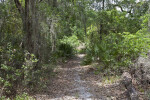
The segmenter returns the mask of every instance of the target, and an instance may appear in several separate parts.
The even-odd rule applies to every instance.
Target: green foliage
[[[53,69],[55,67],[54,63],[56,62],[59,57],[68,58],[73,56],[78,53],[77,48],[80,44],[80,41],[85,42],[86,47],[82,52],[87,54],[82,64],[89,64],[93,62],[101,62],[107,70],[114,69],[118,69],[122,66],[124,67],[129,65],[140,55],[145,53],[149,48],[149,38],[150,36],[147,32],[148,26],[149,14],[145,14],[148,9],[148,1],[141,1],[137,3],[135,0],[120,0],[122,1],[114,0],[114,3],[112,3],[108,0],[67,0],[40,0],[39,2],[25,3],[25,0],[18,0],[20,3],[22,8],[21,10],[13,0],[1,0],[0,5],[0,96],[3,95],[9,96],[16,95],[20,88],[20,87],[25,88],[24,91],[31,90],[38,90],[41,88],[34,88],[37,86],[44,87],[50,76],[54,76]],[[24,95],[22,96],[17,96],[16,100],[22,99],[20,100],[28,99],[28,96]],[[120,11],[116,9],[116,5],[120,8],[122,7],[124,11]],[[26,16],[20,12],[23,10],[30,17]],[[98,6],[93,3],[104,4],[105,5]],[[29,6],[29,10],[24,8]],[[30,41],[29,45],[25,43]],[[99,66],[98,71],[102,69]],[[25,51],[27,50],[31,52]]]
[[[1,51],[0,55],[1,59],[0,72],[1,70],[0,77],[0,86],[4,88],[1,90],[5,93],[3,94],[10,95],[15,95],[16,91],[16,89],[15,89],[17,85],[17,83],[21,82],[20,81],[20,76],[21,78],[20,70],[18,69],[20,69],[22,65],[24,60],[23,59],[24,55],[23,57],[23,53],[20,52],[22,51],[18,49],[14,49],[11,44],[12,43],[8,43],[7,46],[8,47],[5,47],[1,46]]]
[[[58,56],[62,57],[66,57],[66,58],[74,56],[74,54],[78,51],[76,49],[79,45],[80,43],[77,37],[77,36],[74,35],[70,37],[66,37],[66,36],[62,39],[61,39],[59,44],[58,45]]]
[[[27,94],[28,93],[24,93],[20,95],[17,95],[15,99],[13,100],[36,100],[34,99]]]
[[[26,51],[24,52],[20,52],[22,51],[18,49],[14,49],[14,47],[10,44],[12,43],[8,43],[6,48],[5,48],[2,46],[1,45],[0,54],[1,59],[0,64],[1,62],[0,69],[1,73],[0,74],[0,87],[2,87],[0,90],[2,94],[0,94],[1,95],[11,96],[15,96],[17,93],[17,91],[22,91],[23,87],[25,91],[25,89],[31,90],[34,89],[35,91],[34,87],[38,87],[38,90],[43,89],[45,85],[48,80],[46,80],[53,72],[52,73],[53,68],[52,65],[47,66],[42,64],[40,68],[38,68],[37,63],[38,63],[38,59],[36,58],[34,54],[30,54],[30,53]],[[20,89],[20,85],[22,86]],[[49,73],[49,75],[46,74]]]
[[[116,33],[129,32],[134,33],[138,31],[141,27],[141,23],[140,18],[136,17],[135,18],[129,17],[127,17],[127,13],[125,12],[120,12],[115,9],[108,11],[102,11],[98,12],[97,18],[96,19],[96,23],[99,25],[104,25],[97,28],[101,28],[103,34]]]
[[[79,46],[80,42],[78,39],[79,38],[75,35],[73,35],[69,37],[65,36],[64,37],[64,38],[60,40],[60,43],[64,44],[68,44],[75,48]]]
[[[59,51],[60,55],[59,53],[60,57],[68,57],[66,58],[71,57],[74,55],[73,51],[73,47],[71,45],[67,44],[60,44],[59,47]]]
[[[107,76],[103,77],[102,82],[102,84],[112,84],[120,80],[120,76],[115,75],[117,76],[112,75],[114,76]]]
[[[34,99],[27,94],[28,93],[24,93],[20,95],[17,95],[13,100],[36,100]],[[10,98],[2,97],[1,100],[11,100]]]
[[[144,14],[146,15],[139,17],[142,19],[140,20],[144,20],[143,21],[141,25],[143,28],[147,28],[148,30],[148,23],[150,15],[150,14]]]
[[[148,15],[143,16],[129,15],[126,11],[122,12],[119,11],[115,9],[110,9],[112,10],[103,10],[94,15],[96,18],[96,20],[91,18],[94,22],[91,22],[90,26],[87,29],[88,37],[86,40],[86,52],[87,54],[84,60],[83,64],[89,64],[93,62],[101,62],[104,64],[105,68],[118,69],[122,66],[123,67],[128,66],[140,55],[146,53],[149,48],[149,36],[147,32],[148,19]],[[140,30],[142,26],[143,28],[144,29]],[[143,20],[143,25],[142,23]]]
[[[87,65],[91,64],[93,60],[90,54],[86,56],[85,55],[83,62],[82,60],[82,65]]]
[[[110,68],[115,69],[122,66],[124,67],[129,65],[133,63],[131,62],[136,59],[141,53],[143,54],[147,52],[148,49],[150,49],[150,42],[148,33],[144,29],[139,31],[135,34],[132,34],[128,32],[121,33],[115,34],[113,33],[106,36],[103,36],[103,40],[99,40],[98,38],[94,38],[92,42],[90,43],[88,48],[87,51],[87,58],[91,57],[91,60],[93,57],[93,61],[102,61],[105,66],[105,68]]]
[[[72,39],[74,40],[69,42],[73,42],[71,43],[75,42],[76,46],[79,45],[79,41],[77,40],[83,41],[83,38],[85,34],[82,33],[84,33],[83,29],[81,29],[76,26],[75,25],[72,29],[71,27],[72,33],[73,35],[70,37],[70,41]],[[78,22],[77,20],[76,24],[80,23]]]

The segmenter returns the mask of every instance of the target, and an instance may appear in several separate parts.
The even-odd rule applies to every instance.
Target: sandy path
[[[82,66],[80,64],[84,56],[83,53],[81,56],[81,54],[79,55],[73,59],[67,62],[63,67],[59,69],[59,72],[62,72],[61,76],[62,80],[67,80],[65,81],[67,82],[60,85],[65,84],[69,87],[67,88],[69,89],[65,89],[65,91],[61,91],[62,93],[57,96],[55,97],[57,98],[53,98],[50,100],[92,100],[93,94],[89,92],[90,89],[86,83],[86,81],[84,81],[81,79],[81,75],[85,70],[86,69]],[[67,83],[68,82],[68,84],[67,84],[65,83]],[[63,93],[64,92],[66,93]],[[60,96],[61,95],[63,96]]]
[[[36,95],[36,99],[39,100],[127,100],[123,98],[120,98],[122,92],[123,92],[119,85],[117,84],[109,85],[103,86],[105,85],[101,85],[101,79],[100,75],[98,75],[92,74],[87,72],[90,67],[91,66],[82,66],[80,65],[82,60],[83,60],[84,54],[80,54],[70,60],[66,63],[59,66],[56,71],[58,73],[57,76],[58,77],[52,78],[47,90],[42,94]]]

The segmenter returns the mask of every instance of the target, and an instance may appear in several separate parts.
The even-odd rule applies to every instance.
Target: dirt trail
[[[37,95],[36,94],[36,99],[39,100],[127,100],[122,98],[124,97],[122,96],[121,95],[122,91],[120,87],[117,83],[112,85],[105,85],[107,86],[102,85],[100,75],[96,75],[92,73],[88,72],[88,68],[89,70],[90,66],[81,66],[81,61],[83,60],[84,54],[79,54],[81,55],[78,55],[74,58],[68,61],[67,63],[60,65],[58,69],[56,70],[58,74],[56,75],[58,76],[53,79],[52,79],[50,83],[47,91],[45,91],[45,93]]]

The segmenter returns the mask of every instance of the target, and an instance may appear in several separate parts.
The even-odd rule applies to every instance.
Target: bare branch
[[[116,5],[118,4],[114,5],[114,7],[119,7],[120,8],[122,12],[126,12],[131,14],[132,6],[131,9],[128,11],[123,10],[123,9],[121,5]]]

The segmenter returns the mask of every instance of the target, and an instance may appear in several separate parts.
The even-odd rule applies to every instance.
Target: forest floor
[[[102,79],[103,79],[101,75],[95,75],[92,70],[90,70],[92,66],[91,65],[85,66],[81,66],[81,63],[85,55],[84,54],[80,54],[78,55],[72,59],[68,60],[66,63],[62,64],[60,64],[58,68],[55,70],[57,73],[56,77],[52,79],[51,80],[48,86],[48,89],[42,94],[38,94],[35,96],[36,100],[127,100],[124,94],[125,89],[119,84],[119,81],[111,84],[103,84]]]

